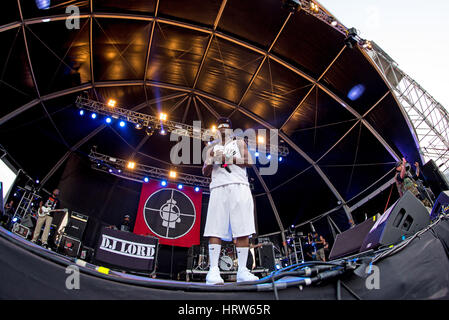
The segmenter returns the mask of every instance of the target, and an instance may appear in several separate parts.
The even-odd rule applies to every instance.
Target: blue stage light
[[[112,121],[113,120],[109,117],[108,117],[105,119],[106,123],[110,124]]]
[[[36,6],[41,10],[45,10],[49,9],[50,5],[50,0],[35,0]]]
[[[351,101],[354,101],[358,99],[362,96],[365,91],[365,86],[361,84],[354,86],[349,92],[347,96]]]
[[[178,189],[182,190],[180,189],[183,189],[183,185],[182,184],[178,184],[177,188],[178,186]]]
[[[166,186],[167,185],[167,181],[166,180],[162,180],[164,181],[161,181],[161,186]]]
[[[41,182],[38,180],[35,181],[37,185],[38,184]]]
[[[272,158],[271,154],[268,154],[267,157],[268,160],[271,160],[271,156]]]
[[[17,216],[16,218],[15,216],[12,220],[13,223],[17,222],[18,220]]]
[[[255,157],[259,157],[259,152],[255,152]]]
[[[200,190],[200,188],[199,187],[195,187],[194,190],[195,192],[199,192]]]
[[[96,113],[92,113],[91,115],[92,119],[96,119],[97,116]]]
[[[125,122],[124,121],[120,121],[120,124],[119,122],[120,127],[125,127]]]
[[[147,177],[145,177],[144,180],[144,182],[149,182],[149,178]]]
[[[283,161],[283,157],[281,155],[278,160],[280,161],[278,162],[282,162]]]
[[[80,110],[79,113],[82,117],[84,114],[84,110]]]

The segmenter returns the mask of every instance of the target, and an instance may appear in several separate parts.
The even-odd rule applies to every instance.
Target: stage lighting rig
[[[199,137],[207,142],[210,137],[213,136],[214,131],[217,132],[216,128],[201,128],[200,131],[189,125],[169,120],[168,113],[161,113],[156,116],[154,116],[119,107],[111,108],[108,103],[104,103],[87,98],[83,96],[78,96],[76,100],[76,106],[80,109],[89,112],[106,116],[117,119],[120,127],[125,127],[128,122],[133,124],[138,129],[145,127],[146,135],[151,136],[156,131],[163,135],[174,133],[180,136],[187,137],[195,139]],[[289,153],[288,146],[271,144],[265,141],[265,149],[258,152],[265,153],[269,149],[271,154],[286,157]],[[248,145],[250,149],[254,146],[258,146],[257,141],[248,141]]]

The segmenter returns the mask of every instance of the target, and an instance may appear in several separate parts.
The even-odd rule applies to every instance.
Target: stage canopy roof
[[[17,162],[34,178],[47,181],[50,175],[62,166],[71,152],[87,155],[94,144],[99,152],[126,160],[134,153],[136,162],[168,169],[170,165],[169,151],[176,142],[169,142],[169,136],[148,136],[141,130],[104,125],[102,118],[92,119],[80,116],[75,104],[76,97],[85,92],[93,99],[104,102],[113,97],[121,107],[153,115],[165,111],[171,120],[192,125],[194,120],[200,120],[209,128],[218,116],[230,116],[234,128],[279,129],[281,142],[290,149],[275,175],[259,177],[254,170],[248,169],[258,210],[259,233],[268,233],[302,222],[331,210],[341,202],[349,207],[373,191],[392,177],[393,164],[403,156],[413,162],[419,159],[418,149],[405,116],[395,97],[363,49],[357,46],[351,49],[345,46],[341,23],[335,27],[322,19],[323,7],[317,14],[305,9],[292,12],[284,8],[281,0],[217,0],[51,1],[51,7],[41,11],[33,1],[2,0],[2,11],[0,15],[1,67],[0,142]],[[80,11],[79,28],[68,29],[66,7],[76,5]],[[179,165],[178,171],[201,175],[201,166]]]

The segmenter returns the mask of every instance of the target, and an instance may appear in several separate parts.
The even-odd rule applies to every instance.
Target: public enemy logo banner
[[[161,187],[158,181],[152,181],[142,185],[142,188],[138,212],[134,229],[134,234],[145,235],[151,235],[159,238],[159,243],[176,246],[187,247],[200,244],[200,230],[201,204],[202,196],[201,192],[195,192],[193,188],[185,186],[182,190],[178,190],[175,186],[169,185],[166,187]]]

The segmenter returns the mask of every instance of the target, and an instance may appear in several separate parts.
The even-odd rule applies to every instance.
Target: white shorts
[[[216,237],[226,241],[230,241],[234,238],[248,236],[255,233],[254,210],[254,205],[252,195],[249,186],[242,184],[230,184],[222,186],[216,187],[211,190],[204,233],[204,237]]]

